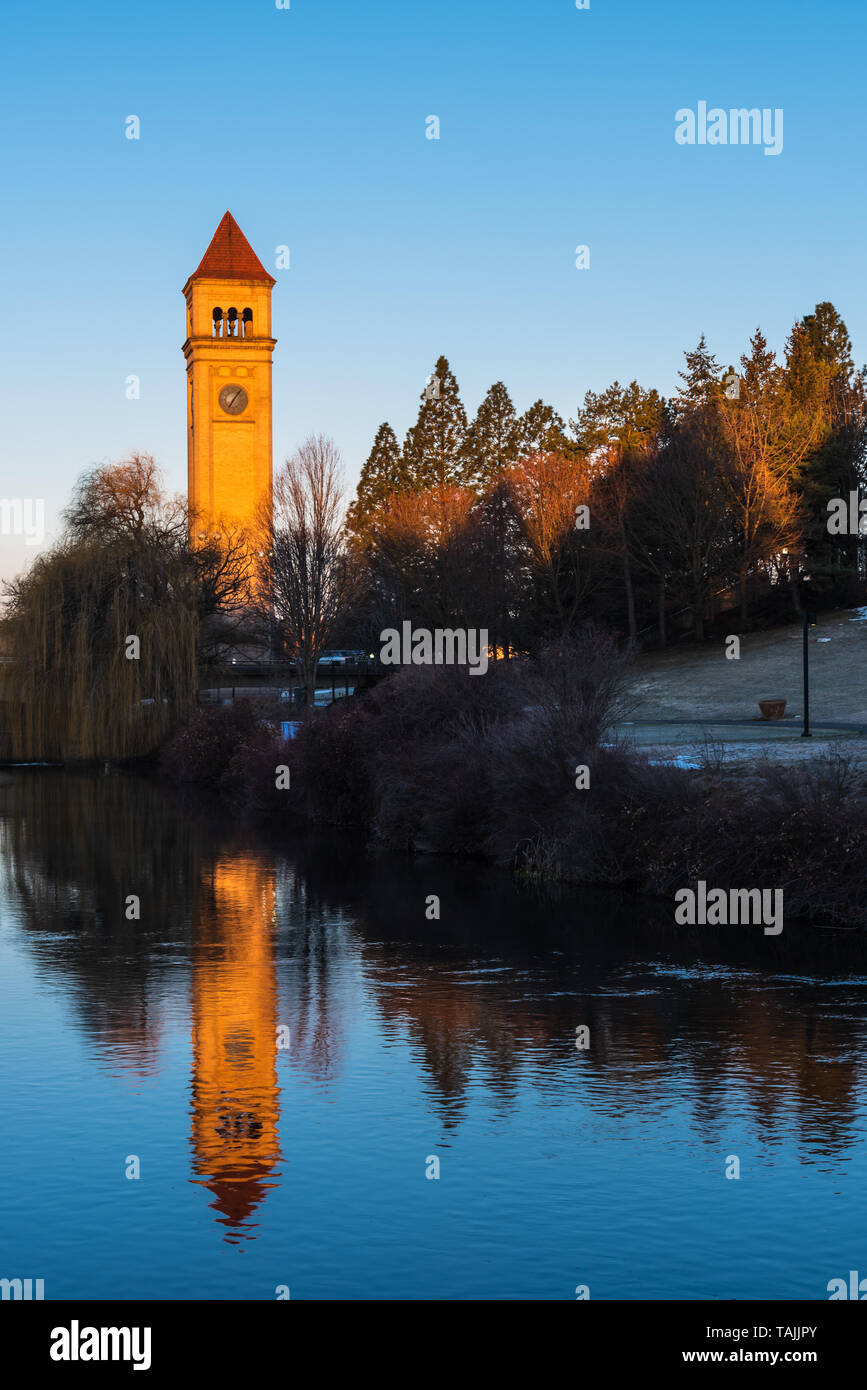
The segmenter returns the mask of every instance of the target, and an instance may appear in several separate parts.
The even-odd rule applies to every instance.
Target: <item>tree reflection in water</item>
[[[639,1113],[652,1125],[676,1094],[684,1099],[693,1133],[709,1145],[723,1140],[733,1106],[770,1151],[787,1136],[802,1160],[826,1166],[843,1158],[859,1136],[858,1107],[864,1103],[861,934],[786,930],[777,940],[749,930],[676,928],[669,907],[608,892],[584,891],[543,898],[518,888],[508,875],[475,863],[377,854],[338,834],[302,832],[290,823],[255,829],[239,826],[142,778],[49,772],[0,773],[0,832],[5,891],[16,904],[38,972],[61,984],[94,1055],[115,1074],[140,1083],[159,1074],[166,1003],[187,1011],[191,1039],[190,1180],[207,1188],[226,1242],[254,1240],[269,1190],[287,1179],[288,1116],[281,1117],[281,1069],[318,1088],[337,1088],[347,1063],[352,1019],[372,1009],[385,1045],[378,1064],[387,1066],[389,1040],[404,1039],[446,1146],[479,1094],[497,1116],[509,1117],[528,1087],[548,1106],[584,1106],[589,1123],[605,1127]],[[442,900],[442,920],[426,921],[424,899],[435,890]],[[590,1026],[591,1048],[577,1052],[573,1037],[578,1024]],[[291,1048],[278,1054],[277,1025],[290,1027]],[[128,895],[141,898],[140,920],[126,919]]]

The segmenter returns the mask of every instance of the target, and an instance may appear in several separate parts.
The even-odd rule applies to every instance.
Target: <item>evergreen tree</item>
[[[678,373],[684,385],[678,389],[676,405],[677,413],[683,413],[718,399],[722,392],[721,369],[708,347],[703,333],[697,346],[693,351],[685,351],[686,370]]]
[[[511,629],[510,616],[514,601],[513,567],[509,550],[511,519],[509,500],[508,471],[518,459],[517,415],[508,390],[502,382],[496,382],[489,389],[468,431],[465,449],[465,476],[467,484],[481,495],[477,531],[480,587],[489,613],[488,624],[495,654],[507,657],[510,651]]]
[[[796,474],[796,485],[800,495],[806,544],[806,565],[819,592],[839,586],[841,601],[846,601],[848,581],[858,572],[859,537],[832,537],[827,532],[828,502],[835,497],[843,498],[863,485],[866,413],[864,371],[855,373],[847,327],[832,304],[823,302],[794,326],[786,345],[785,379],[794,407],[822,419],[821,442],[806,458]]]
[[[516,423],[516,435],[519,457],[526,458],[538,453],[555,453],[571,457],[574,453],[574,447],[565,434],[565,423],[556,411],[539,399],[530,406]]]
[[[587,392],[577,420],[569,422],[580,447],[590,463],[597,480],[596,515],[598,521],[597,540],[602,553],[616,558],[622,575],[629,634],[632,639],[637,635],[636,598],[636,571],[649,570],[644,563],[644,552],[636,546],[634,526],[645,488],[649,460],[658,448],[667,417],[665,400],[654,390],[646,391],[634,380],[625,388],[617,380],[602,393]]]
[[[747,623],[751,593],[766,586],[770,569],[787,569],[789,562],[784,556],[797,554],[802,549],[798,497],[791,486],[800,462],[816,444],[814,423],[808,414],[793,408],[782,371],[760,328],[751,336],[749,353],[742,354],[737,393],[727,396],[721,416],[726,458],[723,481],[728,497],[737,556],[736,564],[742,623]]]
[[[349,523],[352,530],[360,530],[372,511],[393,496],[409,489],[409,481],[396,436],[390,424],[384,422],[378,429],[371,451],[362,468],[355,500],[350,508]]]
[[[422,393],[417,423],[408,431],[403,450],[403,460],[410,486],[417,491],[436,486],[443,487],[463,482],[464,451],[467,432],[467,416],[461,401],[457,382],[446,358],[441,356],[437,362],[432,377]]]
[[[501,381],[491,386],[480,406],[467,434],[465,446],[465,481],[480,492],[485,492],[517,458],[518,445],[516,412],[507,389]]]
[[[577,419],[569,422],[581,449],[589,455],[599,448],[609,449],[615,445],[620,453],[652,446],[664,428],[666,412],[666,402],[655,389],[645,390],[634,380],[623,388],[617,380],[602,393],[587,391]]]
[[[761,329],[757,328],[750,340],[750,353],[741,356],[743,397],[738,397],[748,402],[755,402],[778,386],[780,375],[780,370],[774,353],[769,347]]]
[[[851,342],[845,324],[832,304],[826,301],[816,306],[814,313],[804,317],[802,325],[816,360],[829,364],[833,378],[839,377],[847,383],[855,371],[851,353]]]

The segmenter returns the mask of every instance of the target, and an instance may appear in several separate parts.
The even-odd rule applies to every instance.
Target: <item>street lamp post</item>
[[[816,623],[816,614],[809,609],[809,587],[810,575],[805,575],[803,586],[804,603],[803,610],[803,681],[804,725],[801,737],[812,737],[809,722],[809,659],[808,636],[810,626]]]
[[[809,661],[808,646],[809,614],[805,607],[803,615],[803,693],[804,715],[804,726],[801,737],[810,737],[809,720]]]

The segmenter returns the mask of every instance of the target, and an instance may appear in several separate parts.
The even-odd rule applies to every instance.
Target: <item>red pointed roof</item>
[[[274,285],[277,281],[265,270],[231,213],[227,211],[221,221],[197,269],[190,278],[207,278],[266,281]]]

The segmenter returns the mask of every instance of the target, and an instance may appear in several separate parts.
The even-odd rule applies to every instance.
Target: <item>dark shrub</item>
[[[253,807],[282,806],[281,794],[276,789],[276,767],[283,759],[276,729],[261,706],[253,701],[239,701],[232,705],[198,709],[163,748],[160,760],[161,771],[167,779],[176,783],[192,784],[224,792]]]
[[[530,844],[555,841],[562,873],[590,869],[607,832],[600,820],[607,805],[622,803],[621,786],[629,781],[630,754],[601,747],[601,736],[624,712],[625,662],[614,640],[590,627],[573,643],[546,650],[537,663],[496,663],[481,677],[462,667],[410,667],[379,685],[366,700],[316,716],[298,740],[306,805],[320,819],[363,822],[378,840],[393,847],[489,855],[504,863],[521,863]],[[575,766],[582,762],[592,765],[590,792],[575,790]]]
[[[491,798],[490,782],[492,731],[520,708],[524,686],[519,668],[508,671],[497,665],[484,676],[471,676],[465,669],[449,667],[410,668],[378,687],[371,702],[371,716],[365,753],[373,792],[375,813],[372,826],[378,838],[389,845],[478,854],[485,845]]]
[[[369,735],[370,716],[364,700],[337,700],[328,710],[317,713],[303,724],[296,739],[286,746],[287,760],[293,770],[294,800],[310,818],[321,823],[367,827],[371,819],[371,792],[366,753]]]
[[[646,819],[644,833],[634,848],[641,889],[667,895],[702,878],[717,887],[763,887],[783,889],[786,919],[802,918],[828,924],[863,925],[867,920],[867,799],[863,776],[846,756],[835,750],[808,763],[782,766],[765,759],[752,768],[743,764],[730,767],[722,778],[685,777],[681,797],[673,798]]]

